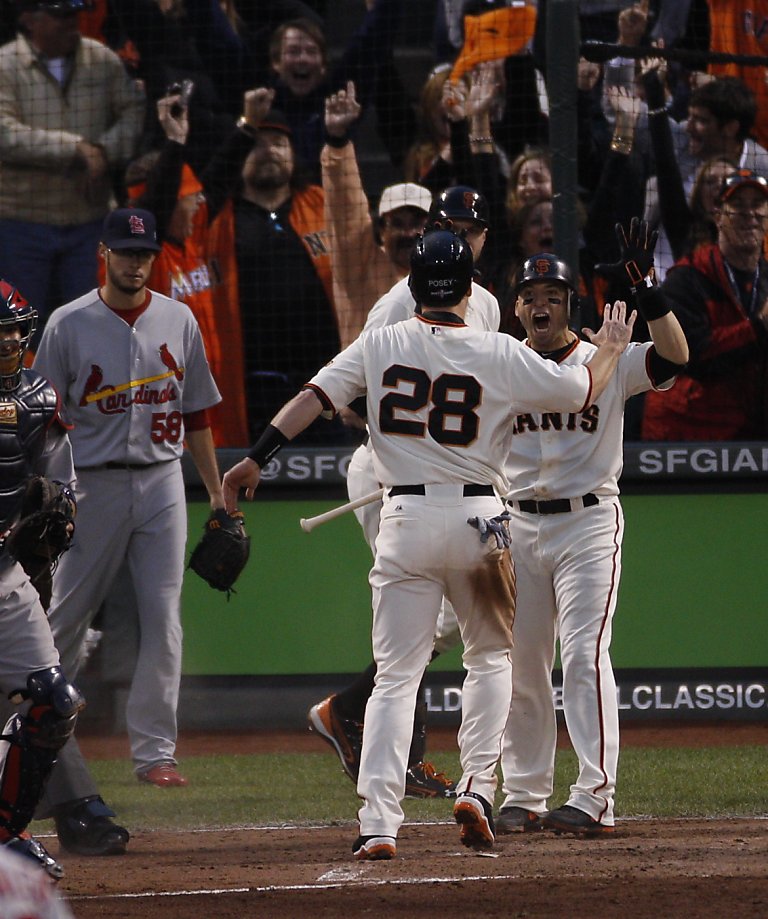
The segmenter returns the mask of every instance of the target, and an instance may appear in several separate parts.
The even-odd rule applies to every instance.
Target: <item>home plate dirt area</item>
[[[101,917],[260,919],[318,919],[322,917],[402,917],[535,919],[597,917],[601,919],[765,919],[768,915],[768,819],[690,819],[623,819],[612,836],[588,841],[547,833],[501,837],[491,854],[480,855],[461,848],[455,823],[404,825],[399,838],[397,859],[387,862],[354,862],[350,856],[357,824],[306,828],[283,827],[134,835],[125,857],[83,858],[65,854],[66,876],[58,886],[77,919]],[[630,727],[623,729],[623,744],[699,746],[767,742],[767,724],[741,725]],[[217,752],[317,751],[317,739],[300,734],[255,734],[216,737]],[[108,756],[111,743],[124,756],[124,738],[82,737],[86,755]],[[188,736],[179,741],[180,758],[206,752],[205,737]],[[55,855],[57,841],[45,840]]]

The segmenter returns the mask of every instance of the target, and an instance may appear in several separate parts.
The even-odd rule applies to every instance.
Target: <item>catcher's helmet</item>
[[[489,209],[485,197],[467,185],[457,185],[446,189],[437,196],[430,209],[428,216],[428,225],[458,219],[470,220],[484,228],[489,226]]]
[[[550,253],[539,253],[527,259],[523,264],[518,273],[514,289],[515,296],[519,295],[521,288],[527,283],[539,281],[555,281],[565,284],[569,289],[569,309],[575,306],[576,299],[578,292],[569,267],[566,263],[555,255]]]
[[[469,291],[473,276],[473,255],[468,243],[460,236],[450,230],[436,229],[427,233],[417,241],[411,254],[410,265],[409,288],[419,306],[430,308],[450,307],[458,304]]]
[[[18,387],[21,377],[21,369],[24,356],[36,327],[37,313],[12,284],[0,278],[0,391],[13,391]],[[18,347],[10,353],[5,353],[7,347],[1,343],[6,331],[11,327],[18,327],[21,337]]]

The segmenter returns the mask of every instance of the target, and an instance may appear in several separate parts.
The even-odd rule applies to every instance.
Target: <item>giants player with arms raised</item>
[[[604,325],[592,339],[598,346],[587,366],[557,367],[511,337],[469,328],[464,322],[473,273],[471,247],[453,232],[440,229],[426,234],[412,253],[410,283],[418,309],[414,318],[365,332],[312,378],[305,388],[281,409],[246,457],[227,472],[222,483],[227,510],[235,510],[241,487],[252,498],[264,466],[278,450],[324,412],[331,413],[365,394],[376,477],[386,488],[370,581],[373,593],[373,650],[377,668],[375,687],[367,706],[357,791],[364,803],[359,813],[360,834],[353,845],[353,856],[361,861],[395,857],[418,686],[431,654],[443,594],[455,607],[464,646],[465,683],[462,726],[459,735],[462,770],[454,811],[465,846],[490,849],[495,840],[491,807],[496,785],[495,770],[511,695],[511,652],[514,611],[514,577],[508,553],[501,495],[506,489],[503,467],[510,448],[513,416],[523,412],[581,411],[604,390],[631,335],[635,314],[626,321],[624,303],[606,307]],[[467,526],[472,519],[484,537],[472,536]],[[499,538],[489,539],[489,526]]]
[[[629,396],[652,389],[668,389],[689,358],[683,330],[652,281],[653,252],[656,235],[634,217],[628,237],[617,227],[623,259],[610,269],[630,280],[640,310],[647,323],[653,342],[629,344],[604,392],[579,413],[544,412],[517,414],[506,472],[512,487],[507,497],[511,508],[510,530],[517,581],[517,609],[514,632],[512,700],[502,754],[504,802],[495,825],[499,834],[547,829],[591,837],[614,831],[613,806],[619,747],[618,705],[609,649],[620,576],[623,517],[617,483],[622,467],[624,405]],[[552,254],[539,254],[524,262],[516,286],[516,313],[527,333],[527,346],[559,367],[580,366],[592,360],[595,348],[568,328],[569,304],[577,292],[568,266]],[[568,732],[579,761],[579,776],[565,805],[547,813],[547,800],[552,792],[557,729],[551,679],[557,637],[560,642],[563,676],[563,705]]]

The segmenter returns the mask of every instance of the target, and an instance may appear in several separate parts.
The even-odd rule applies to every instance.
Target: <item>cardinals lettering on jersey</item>
[[[179,382],[183,381],[185,372],[168,348],[167,343],[162,343],[158,349],[158,353],[164,365],[169,369],[165,372],[123,383],[102,385],[104,373],[100,365],[92,364],[90,373],[79,401],[81,407],[95,402],[101,414],[123,413],[133,404],[163,404],[179,400],[179,392],[171,382],[160,388],[149,385],[173,378]]]

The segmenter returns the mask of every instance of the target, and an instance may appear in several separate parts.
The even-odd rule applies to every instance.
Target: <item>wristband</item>
[[[657,286],[646,287],[632,288],[639,311],[647,323],[659,319],[668,314],[671,310],[664,296]]]
[[[269,424],[260,436],[256,443],[250,450],[246,456],[258,464],[260,468],[264,468],[271,459],[290,439],[273,425]]]

